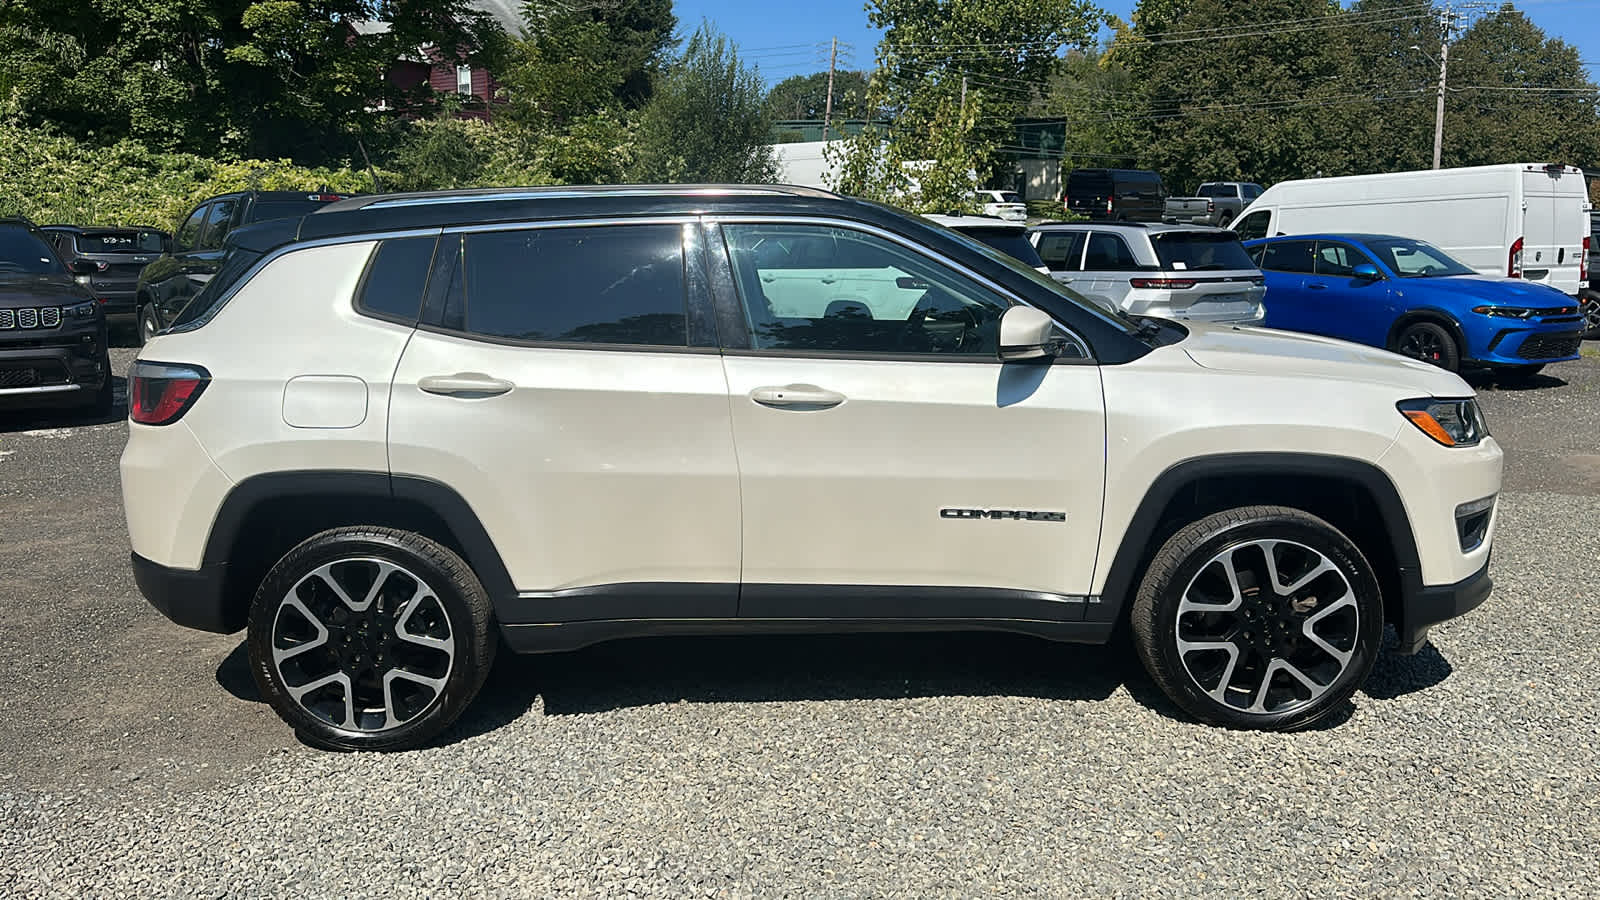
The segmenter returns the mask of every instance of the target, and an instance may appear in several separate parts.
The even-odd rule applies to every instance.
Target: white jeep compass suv
[[[131,367],[131,433],[120,467],[139,588],[175,623],[226,634],[246,627],[254,676],[275,710],[309,742],[332,748],[396,749],[422,744],[458,717],[482,684],[499,642],[518,652],[560,651],[623,636],[714,632],[1003,629],[1060,641],[1103,642],[1123,624],[1156,683],[1196,719],[1229,727],[1299,729],[1337,712],[1367,676],[1390,622],[1407,652],[1420,647],[1429,627],[1484,601],[1502,459],[1466,384],[1451,373],[1375,349],[1315,337],[1112,315],[981,242],[885,207],[798,187],[625,187],[370,195],[239,231],[221,271]]]

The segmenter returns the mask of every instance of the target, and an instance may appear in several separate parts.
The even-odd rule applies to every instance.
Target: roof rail
[[[374,209],[447,204],[497,202],[544,198],[567,199],[603,196],[759,196],[794,195],[825,197],[838,196],[828,192],[813,188],[784,185],[596,185],[590,186],[491,188],[367,195],[356,197],[323,207],[318,213],[359,209]]]

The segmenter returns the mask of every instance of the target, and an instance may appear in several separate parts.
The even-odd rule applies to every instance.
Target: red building
[[[434,45],[418,47],[416,57],[397,61],[385,76],[390,82],[403,88],[411,88],[425,82],[437,93],[454,93],[462,98],[463,106],[458,115],[464,118],[491,119],[494,106],[504,100],[498,96],[500,85],[492,73],[482,68],[457,64],[452,60],[446,60]],[[512,0],[471,0],[470,7],[490,15],[509,35],[522,34],[523,24],[516,5]],[[380,33],[388,28],[387,22],[358,23],[355,27],[358,33]]]

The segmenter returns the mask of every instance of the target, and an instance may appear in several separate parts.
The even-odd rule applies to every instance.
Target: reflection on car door
[[[766,222],[722,225],[731,266],[716,282],[744,514],[740,616],[869,618],[962,617],[1081,619],[1094,563],[1102,498],[1105,428],[1099,373],[1079,346],[1077,364],[1003,364],[997,359],[998,321],[1010,302],[997,291],[896,240],[847,225]],[[881,269],[920,292],[909,311],[873,309],[815,280],[801,316],[780,314],[764,294],[765,276],[783,257],[762,252],[762,246],[805,241],[839,247],[857,265]]]
[[[1388,331],[1398,314],[1391,302],[1391,290],[1389,281],[1355,278],[1353,268],[1361,264],[1375,265],[1370,257],[1357,248],[1344,242],[1322,240],[1317,242],[1314,273],[1305,278],[1306,302],[1313,307],[1321,323],[1320,333],[1374,346],[1384,346],[1388,339]]]

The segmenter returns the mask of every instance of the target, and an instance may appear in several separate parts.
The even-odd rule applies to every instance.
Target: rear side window
[[[538,229],[466,234],[444,318],[447,325],[478,335],[519,341],[687,347],[686,295],[681,230],[676,225],[627,225]]]
[[[1108,233],[1099,232],[1091,235],[1088,242],[1087,252],[1083,265],[1085,271],[1128,271],[1140,269],[1139,264],[1130,249],[1120,236]]]
[[[1262,258],[1261,268],[1266,270],[1302,274],[1313,274],[1315,270],[1314,265],[1314,243],[1310,241],[1281,241],[1267,245]]]
[[[1151,240],[1162,269],[1204,271],[1254,269],[1255,265],[1240,243],[1238,237],[1231,233],[1203,232],[1167,232],[1152,235]]]
[[[1086,232],[1042,232],[1037,250],[1044,264],[1052,271],[1078,271],[1082,260],[1084,243],[1087,236]]]
[[[371,259],[357,297],[357,306],[361,311],[377,317],[410,325],[417,321],[437,240],[434,235],[422,237],[399,238],[382,241]]]
[[[217,201],[210,208],[204,224],[204,231],[197,244],[197,249],[208,250],[221,248],[230,226],[231,220],[237,200],[231,198]]]

